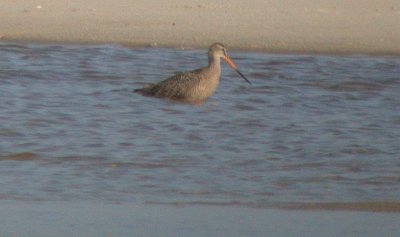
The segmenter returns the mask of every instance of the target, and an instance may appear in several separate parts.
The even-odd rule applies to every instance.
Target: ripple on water
[[[39,200],[89,200],[136,201],[172,203],[216,203],[222,205],[240,205],[267,206],[275,202],[295,202],[399,200],[398,185],[400,125],[400,100],[398,94],[400,87],[400,62],[398,58],[376,57],[343,57],[304,55],[279,55],[230,52],[244,73],[254,84],[248,85],[223,64],[222,80],[215,96],[202,106],[196,106],[140,96],[132,92],[137,87],[158,81],[178,70],[199,68],[207,62],[206,53],[197,51],[180,51],[169,49],[132,49],[111,45],[85,46],[0,44],[0,161],[8,165],[0,166],[1,198]]]

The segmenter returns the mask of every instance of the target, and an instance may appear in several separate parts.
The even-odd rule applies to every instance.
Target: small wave
[[[316,202],[314,203],[287,203],[283,202],[279,203],[261,203],[253,202],[231,201],[224,202],[214,201],[196,201],[188,202],[186,201],[182,202],[178,201],[174,202],[167,202],[149,201],[145,204],[154,205],[167,205],[183,207],[184,206],[214,206],[243,207],[260,209],[273,209],[302,210],[319,210],[342,211],[353,211],[376,212],[393,212],[397,213],[400,212],[400,203],[387,201],[377,202],[343,202],[321,203]]]
[[[341,211],[355,211],[378,212],[400,212],[400,202],[386,202],[348,202],[326,203],[288,203],[278,204],[277,206],[284,209],[301,210],[324,210]]]
[[[31,161],[37,159],[39,157],[38,154],[30,152],[24,152],[22,153],[17,153],[1,156],[0,155],[0,160],[5,161],[3,160],[21,161]]]
[[[331,85],[325,86],[324,88],[329,91],[342,92],[346,92],[357,91],[362,92],[375,91],[379,91],[385,88],[382,84],[373,82],[368,82],[350,81],[346,81],[348,82],[343,82]]]

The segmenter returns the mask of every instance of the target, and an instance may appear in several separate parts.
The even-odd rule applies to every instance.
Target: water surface
[[[132,49],[111,45],[87,46],[18,44],[0,43],[0,187],[0,200],[53,201],[105,201],[133,203],[156,203],[252,205],[265,206],[282,202],[343,202],[400,201],[400,167],[400,58],[396,57],[289,55],[279,55],[242,52],[230,52],[240,69],[252,82],[251,87],[225,65],[218,93],[202,106],[195,106],[135,95],[132,91],[146,83],[156,82],[180,71],[194,69],[205,65],[207,59],[204,50],[150,49]]]

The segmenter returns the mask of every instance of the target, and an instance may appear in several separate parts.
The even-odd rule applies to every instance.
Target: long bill
[[[226,55],[224,57],[225,60],[231,68],[237,72],[247,83],[251,84],[251,82],[239,71],[237,66],[233,61],[233,60]]]

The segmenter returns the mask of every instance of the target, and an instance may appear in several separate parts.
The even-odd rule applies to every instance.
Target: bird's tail
[[[152,96],[152,86],[155,84],[148,84],[148,85],[142,88],[136,89],[134,89],[134,92],[140,94],[144,96]]]

